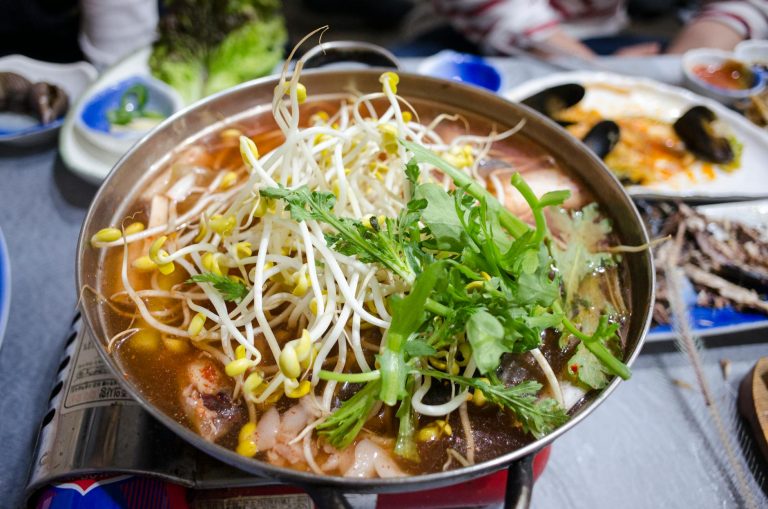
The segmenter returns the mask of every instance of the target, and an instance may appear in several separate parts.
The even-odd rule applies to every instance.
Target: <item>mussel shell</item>
[[[699,105],[691,108],[682,115],[673,125],[674,130],[683,142],[688,150],[702,160],[719,164],[726,164],[732,162],[736,156],[728,139],[718,135],[712,125],[717,119],[716,114],[704,106]]]
[[[583,138],[582,141],[591,150],[602,159],[606,157],[611,151],[619,140],[620,136],[620,128],[613,120],[602,120],[594,125]]]
[[[566,83],[543,90],[521,101],[521,103],[541,113],[550,118],[555,119],[558,113],[577,104],[584,98],[586,91],[583,86],[575,83]]]

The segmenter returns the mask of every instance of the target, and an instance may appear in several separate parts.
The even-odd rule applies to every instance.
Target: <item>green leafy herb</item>
[[[134,119],[141,118],[146,118],[159,120],[165,118],[162,114],[152,111],[145,110],[148,99],[148,94],[147,89],[144,85],[136,84],[126,89],[122,95],[118,107],[112,109],[107,112],[107,118],[110,124],[115,125],[129,125]]]
[[[607,382],[609,375],[629,376],[629,370],[611,351],[618,324],[609,322],[607,313],[595,312],[594,333],[589,334],[582,317],[574,325],[563,308],[562,281],[551,252],[552,244],[543,209],[561,204],[569,196],[567,191],[550,192],[538,198],[518,174],[510,180],[525,198],[534,214],[535,228],[530,227],[502,206],[495,198],[472,179],[422,147],[409,142],[403,144],[417,156],[406,164],[405,173],[409,183],[408,202],[398,217],[381,222],[355,220],[334,215],[335,197],[330,193],[308,191],[307,187],[262,189],[263,197],[282,200],[295,221],[317,220],[327,227],[325,236],[331,248],[367,263],[375,263],[402,278],[411,288],[405,296],[392,295],[389,299],[393,317],[377,359],[378,369],[367,373],[320,372],[320,379],[367,384],[364,388],[335,411],[318,429],[336,448],[349,444],[362,427],[376,401],[399,407],[397,415],[400,420],[396,450],[403,458],[417,459],[413,436],[415,414],[411,406],[415,371],[482,391],[490,401],[513,411],[523,428],[540,437],[568,419],[563,409],[553,400],[536,397],[542,385],[530,381],[511,387],[424,368],[424,357],[442,354],[465,338],[480,373],[497,383],[496,371],[504,354],[526,352],[540,345],[543,330],[560,327],[579,339],[583,344],[573,359],[585,372],[582,382],[594,387]],[[448,192],[435,184],[419,184],[419,161],[434,165],[452,178],[457,188]],[[578,263],[584,253],[572,252],[562,262],[570,276],[568,263]],[[587,212],[586,224],[595,234],[603,228]]]
[[[452,179],[455,185],[459,188],[465,189],[467,193],[479,200],[484,199],[489,203],[493,204],[494,212],[498,214],[502,225],[511,235],[518,237],[530,229],[528,225],[505,208],[484,188],[480,184],[465,173],[458,170],[429,150],[417,143],[405,140],[400,140],[401,144],[414,155],[416,161],[430,164],[441,170]]]
[[[607,346],[607,342],[617,340],[618,323],[611,323],[606,315],[602,315],[597,328],[592,335],[588,335],[582,332],[567,318],[563,318],[563,324],[566,330],[582,341],[584,345],[601,363],[603,367],[608,373],[616,375],[625,380],[631,378],[631,372],[628,367],[611,353]]]
[[[352,443],[367,419],[377,401],[381,383],[377,380],[368,383],[350,398],[342,403],[326,420],[317,426],[319,434],[326,437],[329,443],[338,449],[343,449]]]
[[[494,371],[499,365],[501,356],[505,353],[511,351],[504,343],[505,330],[500,321],[494,316],[485,310],[479,310],[470,317],[467,323],[466,333],[467,339],[471,345],[475,361],[479,370],[484,375]]]
[[[415,339],[406,342],[404,348],[409,357],[413,358],[417,357],[430,356],[436,354],[437,350],[433,346],[422,340]]]
[[[609,380],[607,371],[597,357],[588,350],[583,342],[577,345],[575,354],[568,360],[567,369],[569,375],[584,384],[595,389],[602,389],[607,385]]]
[[[421,373],[438,379],[451,381],[460,385],[482,391],[487,400],[511,410],[521,425],[524,431],[529,432],[536,437],[540,437],[550,432],[568,420],[567,412],[553,399],[547,398],[539,400],[536,396],[542,385],[533,381],[526,381],[513,386],[505,386],[501,384],[491,384],[478,379],[449,374],[431,369],[421,369]]]
[[[455,212],[454,199],[441,187],[435,184],[422,184],[417,187],[415,194],[416,199],[426,199],[427,205],[422,212],[421,219],[428,227],[434,238],[435,244],[434,248],[443,251],[461,252],[464,236],[464,230],[460,221]]]
[[[384,227],[370,228],[358,221],[346,218],[340,218],[333,214],[332,210],[335,204],[335,196],[331,193],[311,191],[305,186],[293,189],[283,187],[261,189],[260,194],[264,197],[283,200],[293,219],[297,221],[316,220],[334,227],[335,234],[328,234],[327,239],[332,247],[343,254],[355,255],[364,263],[378,263],[394,272],[410,283],[414,277],[414,271],[405,258],[403,238],[393,221],[388,218]],[[417,214],[415,220],[419,219]]]
[[[598,248],[611,232],[611,227],[609,219],[601,219],[596,204],[591,204],[578,211],[569,212],[564,210],[560,210],[552,216],[553,227],[562,235],[565,247],[561,247],[557,244],[553,245],[552,253],[559,271],[562,275],[565,295],[565,302],[567,311],[578,294],[580,286],[585,277],[601,267],[613,264],[613,256],[606,252],[601,252]]]
[[[221,294],[225,301],[230,301],[239,302],[248,294],[249,290],[247,286],[238,280],[232,279],[226,276],[209,272],[192,276],[187,282],[204,283],[211,283],[217,291]]]

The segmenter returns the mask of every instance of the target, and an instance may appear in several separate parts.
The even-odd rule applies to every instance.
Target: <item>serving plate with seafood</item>
[[[702,97],[687,90],[648,79],[597,72],[570,72],[555,74],[528,82],[505,94],[508,99],[526,103],[558,122],[598,153],[626,186],[629,193],[637,197],[664,198],[683,198],[687,200],[733,200],[768,196],[768,175],[764,163],[768,155],[768,135],[741,116],[716,101]]]
[[[691,326],[699,336],[718,336],[748,330],[768,328],[768,263],[768,200],[727,203],[690,208],[684,204],[640,202],[639,207],[653,236],[671,235],[673,239],[655,248],[657,267],[657,299],[654,309],[654,325],[648,335],[648,341],[663,341],[674,338],[674,331],[670,322],[668,297],[664,272],[661,268],[674,249],[686,278],[682,296],[688,307]]]

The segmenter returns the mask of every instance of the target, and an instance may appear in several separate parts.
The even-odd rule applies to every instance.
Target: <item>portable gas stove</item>
[[[189,445],[159,423],[128,395],[103,362],[91,338],[85,331],[78,314],[73,321],[49,401],[49,409],[42,422],[27,491],[28,506],[42,509],[74,508],[155,509],[217,509],[264,508],[287,509],[312,508],[312,500],[299,489],[245,473],[208,456]],[[500,505],[505,498],[506,470],[473,481],[446,488],[401,494],[351,494],[346,497],[354,507],[438,508]],[[546,448],[534,461],[534,476],[542,471],[550,451]]]

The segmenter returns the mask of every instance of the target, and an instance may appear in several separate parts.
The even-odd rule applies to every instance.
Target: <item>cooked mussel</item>
[[[64,90],[53,84],[42,82],[32,83],[21,75],[11,72],[0,72],[0,111],[6,111],[31,115],[35,117],[43,124],[47,124],[57,119],[67,111],[68,105],[68,97]]]
[[[620,134],[620,129],[616,122],[609,120],[602,120],[594,125],[582,139],[583,143],[599,157],[602,159],[611,152],[619,140]]]
[[[559,121],[557,117],[560,112],[577,104],[584,98],[586,92],[585,88],[581,85],[573,83],[566,83],[543,90],[521,101],[521,103],[539,112],[563,125],[568,125],[568,122]]]
[[[682,115],[673,125],[674,130],[683,142],[688,150],[699,158],[703,160],[719,164],[726,164],[732,162],[735,156],[732,146],[728,139],[717,132],[715,125],[717,118],[716,114],[707,107],[699,105],[691,108]]]

